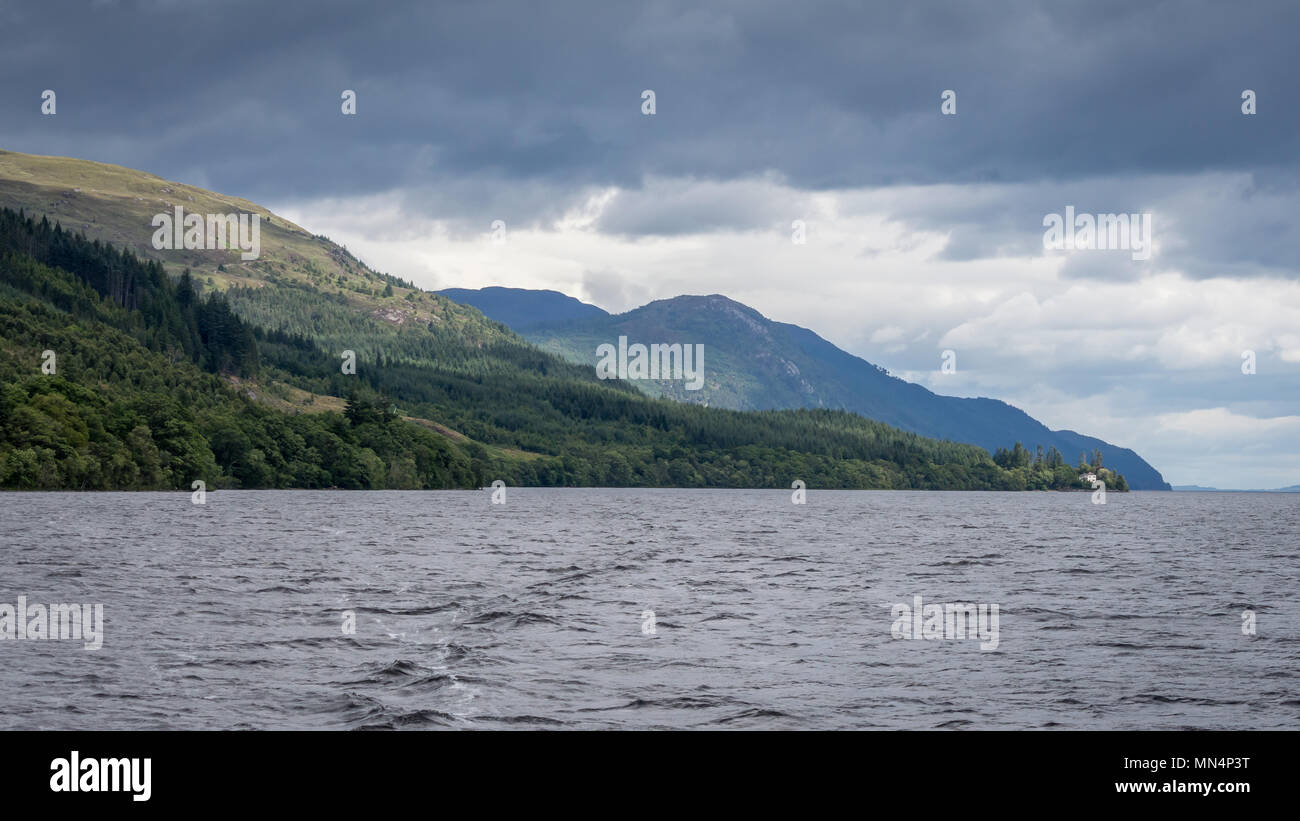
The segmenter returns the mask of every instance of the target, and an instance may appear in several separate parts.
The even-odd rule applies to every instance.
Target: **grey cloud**
[[[644,185],[621,192],[603,211],[597,225],[605,233],[625,235],[667,235],[708,233],[721,230],[768,230],[782,227],[787,231],[793,219],[808,218],[808,197],[761,180],[742,180],[729,184],[689,179],[653,180]]]
[[[1049,214],[1064,215],[1069,205],[1079,214],[1152,214],[1152,232],[1159,251],[1148,261],[1133,261],[1131,254],[1089,250],[1070,253],[1063,275],[1128,280],[1167,270],[1177,270],[1195,278],[1223,276],[1245,278],[1259,276],[1300,277],[1300,227],[1289,216],[1300,211],[1300,188],[1290,179],[1238,172],[1177,175],[1144,175],[998,185],[949,186],[884,189],[846,195],[845,214],[885,213],[911,230],[942,232],[949,236],[941,258],[953,261],[1043,255],[1044,218]]]
[[[1300,8],[1279,1],[1231,7],[1207,2],[1145,7],[1113,0],[1083,4],[833,3],[722,2],[703,10],[688,2],[657,2],[647,7],[602,3],[351,4],[135,3],[93,7],[58,1],[5,9],[11,22],[0,31],[4,147],[39,152],[56,140],[70,153],[176,175],[201,160],[216,187],[249,196],[339,196],[464,179],[545,179],[561,186],[634,185],[647,176],[741,178],[774,170],[798,187],[826,189],[878,184],[1073,179],[1101,175],[1274,167],[1293,173],[1300,137],[1291,52]],[[40,118],[37,100],[44,87],[61,93],[58,118]],[[1243,86],[1259,92],[1259,115],[1247,119],[1237,111]],[[358,90],[358,117],[345,119],[337,109],[342,88]],[[958,91],[958,116],[939,115],[939,92]],[[658,93],[658,114],[642,116],[639,93],[649,87]]]
[[[646,289],[614,271],[595,271],[589,270],[584,272],[582,287],[588,301],[613,313],[622,313],[644,304],[648,299]]]

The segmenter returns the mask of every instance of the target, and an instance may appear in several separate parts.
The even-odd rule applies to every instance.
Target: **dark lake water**
[[[0,639],[0,729],[446,728],[954,728],[1217,729],[1300,728],[1300,494],[1112,493],[1098,506],[1087,493],[808,492],[806,505],[793,505],[788,491],[568,490],[509,489],[503,506],[489,503],[490,492],[211,492],[200,507],[185,493],[0,493],[0,603],[100,603],[104,614],[103,647],[91,651],[75,640]],[[916,603],[998,605],[997,648],[984,651],[978,639],[895,639],[895,605]],[[1255,635],[1242,633],[1246,610],[1255,614]],[[355,615],[355,632],[345,633],[345,610]]]

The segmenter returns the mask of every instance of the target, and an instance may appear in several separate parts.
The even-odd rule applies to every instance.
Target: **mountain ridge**
[[[1052,430],[1009,403],[995,398],[948,397],[891,375],[886,369],[840,349],[808,328],[769,319],[755,309],[720,294],[679,296],[655,301],[623,313],[530,325],[517,329],[526,339],[575,363],[595,365],[595,346],[626,334],[631,341],[704,343],[707,356],[705,389],[694,393],[668,380],[636,382],[649,394],[743,410],[806,407],[842,409],[929,437],[975,444],[991,452],[1018,440],[1030,448],[1056,448],[1071,464],[1077,455],[1101,450],[1135,489],[1170,490],[1161,474],[1134,451],[1070,429]]]
[[[999,460],[978,447],[931,439],[842,411],[811,409],[741,412],[658,399],[537,348],[479,311],[374,270],[344,249],[256,205],[128,169],[85,161],[0,152],[0,486],[29,489],[191,489],[191,480],[210,481],[213,487],[470,488],[500,479],[509,485],[788,488],[796,478],[810,488],[1025,490],[1085,490],[1081,471],[1062,464],[1029,465],[1022,452]],[[152,217],[183,196],[187,212],[252,208],[266,220],[258,259],[241,261],[238,249],[161,250],[151,247]],[[57,372],[46,369],[45,351],[57,354]]]

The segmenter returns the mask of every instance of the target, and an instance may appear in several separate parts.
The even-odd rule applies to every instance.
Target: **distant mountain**
[[[553,290],[533,290],[492,286],[479,289],[449,288],[436,292],[456,302],[474,307],[490,319],[503,323],[517,332],[543,323],[584,319],[608,316],[607,312],[600,308]]]
[[[1160,473],[1135,452],[1074,431],[1052,431],[1022,411],[999,400],[984,398],[969,399],[938,395],[921,386],[893,377],[884,369],[840,349],[806,328],[770,320],[751,308],[720,295],[678,297],[657,301],[623,314],[598,316],[514,328],[525,338],[576,363],[596,365],[596,346],[627,336],[629,342],[691,343],[705,345],[705,386],[699,390],[686,390],[682,380],[636,381],[637,385],[651,394],[734,409],[826,408],[847,410],[925,436],[979,445],[990,451],[1019,442],[1031,450],[1057,448],[1069,464],[1075,464],[1081,454],[1101,449],[1105,465],[1123,473],[1132,489],[1170,490]],[[525,307],[528,292],[515,292],[515,305],[526,317],[544,311]]]
[[[1294,485],[1286,487],[1273,489],[1251,489],[1247,490],[1233,489],[1224,489],[1194,485],[1179,485],[1172,488],[1174,491],[1185,492],[1230,492],[1253,493],[1300,493],[1300,485]]]

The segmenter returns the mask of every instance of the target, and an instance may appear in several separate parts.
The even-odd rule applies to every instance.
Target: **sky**
[[[1001,398],[1044,422],[1136,449],[1172,483],[1262,489],[1300,483],[1300,85],[1294,41],[1300,5],[1283,2],[777,2],[553,2],[216,3],[187,1],[0,3],[0,149],[113,162],[257,202],[346,246],[373,267],[430,289],[495,285],[559,290],[617,313],[676,294],[726,294],[775,320],[807,326],[838,346],[942,394]],[[1046,219],[1072,214],[1131,214],[1150,227],[1150,249],[1046,248]],[[57,91],[57,115],[40,114],[42,90]],[[940,372],[944,351],[955,352],[956,372]],[[343,114],[343,91],[355,92],[355,114]]]

